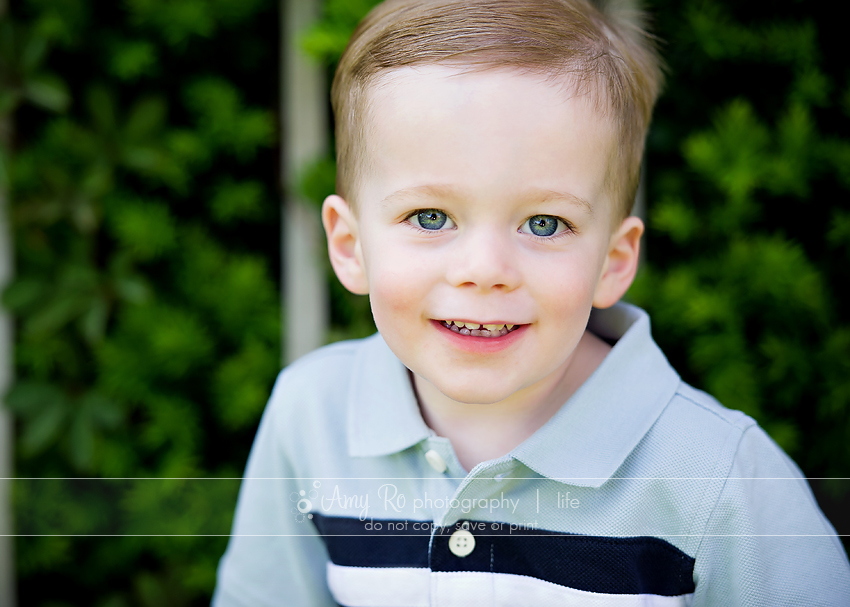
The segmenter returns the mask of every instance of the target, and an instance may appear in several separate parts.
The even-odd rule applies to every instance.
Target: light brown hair
[[[609,171],[609,188],[619,207],[620,220],[630,213],[639,181],[641,158],[653,108],[663,80],[661,64],[652,36],[645,31],[643,14],[626,0],[425,0],[387,0],[373,9],[363,20],[353,34],[337,68],[332,88],[332,100],[336,125],[337,167],[337,193],[356,208],[355,191],[370,162],[366,135],[370,118],[367,100],[368,90],[385,72],[405,66],[444,63],[475,69],[511,68],[543,75],[569,84],[574,94],[588,95],[617,128],[618,144]]]

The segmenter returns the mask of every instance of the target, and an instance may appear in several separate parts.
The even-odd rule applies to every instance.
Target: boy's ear
[[[368,282],[366,276],[359,236],[357,221],[348,203],[342,198],[336,195],[326,197],[322,207],[322,220],[328,243],[328,250],[331,264],[340,282],[351,292],[357,294],[368,294]]]
[[[626,218],[611,236],[608,252],[594,296],[593,306],[597,308],[607,308],[615,304],[625,293],[631,285],[636,273],[639,259],[640,240],[644,230],[644,223],[637,217],[631,216]]]

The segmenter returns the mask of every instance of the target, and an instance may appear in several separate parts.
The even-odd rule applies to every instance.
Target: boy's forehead
[[[575,83],[550,78],[544,74],[505,68],[485,70],[456,65],[425,65],[399,68],[383,73],[368,90],[365,160],[371,170],[364,171],[364,199],[385,204],[401,197],[429,199],[463,198],[476,176],[495,180],[494,186],[511,187],[520,198],[552,201],[559,199],[593,211],[598,193],[585,182],[584,192],[562,187],[574,167],[563,167],[563,162],[578,163],[607,180],[608,165],[616,149],[614,126],[606,113],[599,110],[593,98],[580,92]],[[501,165],[510,170],[501,175],[491,169]],[[518,176],[527,177],[527,182],[510,181]]]

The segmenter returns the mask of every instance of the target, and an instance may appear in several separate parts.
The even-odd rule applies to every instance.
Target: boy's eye
[[[542,215],[537,215],[528,219],[520,229],[524,233],[532,234],[539,237],[546,237],[554,235],[558,230],[559,224],[564,224],[561,220],[554,216]]]
[[[441,230],[447,223],[452,224],[447,227],[453,227],[453,223],[444,212],[436,209],[425,209],[411,215],[408,220],[416,226],[428,230]]]

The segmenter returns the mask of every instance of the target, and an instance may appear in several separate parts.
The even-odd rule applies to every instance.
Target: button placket
[[[513,474],[514,466],[508,466],[506,468],[504,461],[499,464],[492,465],[480,469],[476,468],[462,481],[451,499],[456,503],[468,496],[469,492],[480,493],[473,490],[474,483],[495,483],[500,484],[506,480],[510,480],[509,475]],[[457,508],[450,508],[440,522],[442,525],[451,524],[451,521],[456,520],[453,515],[468,514],[457,512]],[[493,475],[494,470],[501,470],[503,471]],[[487,492],[489,496],[489,489]]]

